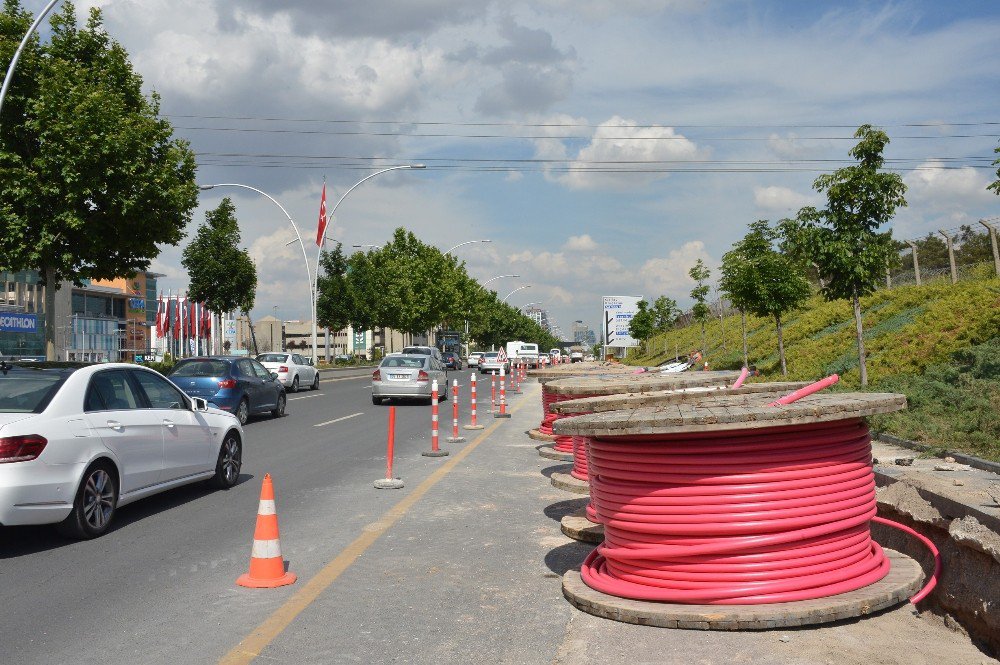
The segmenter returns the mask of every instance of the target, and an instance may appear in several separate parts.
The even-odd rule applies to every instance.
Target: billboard
[[[9,313],[5,312],[0,314],[0,331],[5,332],[34,333],[38,333],[38,320],[37,315],[33,314]]]
[[[612,347],[637,347],[640,343],[631,337],[629,330],[630,322],[638,310],[637,303],[642,300],[642,296],[604,296],[603,301],[603,316],[605,340],[605,345]]]

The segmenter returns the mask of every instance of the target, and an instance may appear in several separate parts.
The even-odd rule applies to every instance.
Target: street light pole
[[[456,245],[444,253],[447,255],[450,254],[455,250],[463,246],[475,243],[488,243],[493,242],[489,239],[484,239],[480,240],[471,240],[460,243]]]
[[[311,300],[312,304],[312,341],[313,363],[318,362],[317,347],[317,314],[316,305],[318,297],[318,280],[321,255],[325,242],[325,235],[318,245],[316,267],[313,279],[312,296]],[[327,215],[325,222],[330,223],[337,209],[350,192],[368,180],[384,173],[391,171],[405,169],[426,169],[426,164],[413,164],[411,165],[399,165],[383,169],[364,177],[345,191]]]
[[[501,302],[505,304],[509,297],[515,293],[524,289],[531,288],[531,285],[525,285],[515,289],[508,294],[503,298]]]
[[[0,92],[0,111],[2,111],[3,102],[6,96],[13,78],[14,71],[24,48],[28,42],[31,36],[36,30],[38,26],[59,0],[51,0],[44,8],[35,19],[24,36],[13,56],[5,76]]]
[[[236,183],[220,183],[211,185],[200,185],[199,189],[205,191],[213,189],[217,187],[235,187],[247,189],[255,192],[267,198],[279,208],[286,217],[293,229],[301,249],[307,275],[307,290],[309,285],[313,283],[313,278],[302,238],[298,228],[292,218],[282,205],[275,199],[265,192],[252,186]],[[310,309],[315,321],[315,300],[313,291],[309,289],[310,303]],[[314,358],[316,353],[315,334],[314,328],[313,351]]]

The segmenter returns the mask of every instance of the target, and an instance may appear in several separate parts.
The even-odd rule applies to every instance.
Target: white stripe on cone
[[[251,556],[254,558],[265,559],[281,557],[280,543],[278,539],[270,540],[258,540],[254,539],[253,543]]]
[[[274,500],[270,500],[260,499],[259,506],[258,515],[271,515],[276,514],[275,504]]]

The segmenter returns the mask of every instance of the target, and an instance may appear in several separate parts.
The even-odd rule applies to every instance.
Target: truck
[[[579,346],[573,346],[570,350],[570,359],[572,363],[582,362],[584,358],[583,350],[584,351],[583,347]]]
[[[527,343],[520,341],[511,341],[506,344],[506,352],[511,363],[524,362],[529,368],[534,368],[539,366],[539,358],[538,345],[534,343]]]

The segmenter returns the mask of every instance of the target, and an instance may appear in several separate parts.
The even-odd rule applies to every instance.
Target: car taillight
[[[381,377],[380,370],[376,369],[373,373],[372,376],[372,380],[375,381],[381,381]]]
[[[231,389],[237,387],[237,382],[234,378],[229,378],[219,382],[219,387],[223,389]]]
[[[420,370],[418,374],[417,380],[420,381],[428,381],[429,377],[428,373],[424,370]]]
[[[39,435],[26,435],[22,436],[4,437],[0,438],[0,463],[9,463],[34,460],[39,456],[47,444],[47,440]]]
[[[287,373],[288,371],[288,367],[286,366],[281,366],[278,368],[278,372],[281,373]]]

